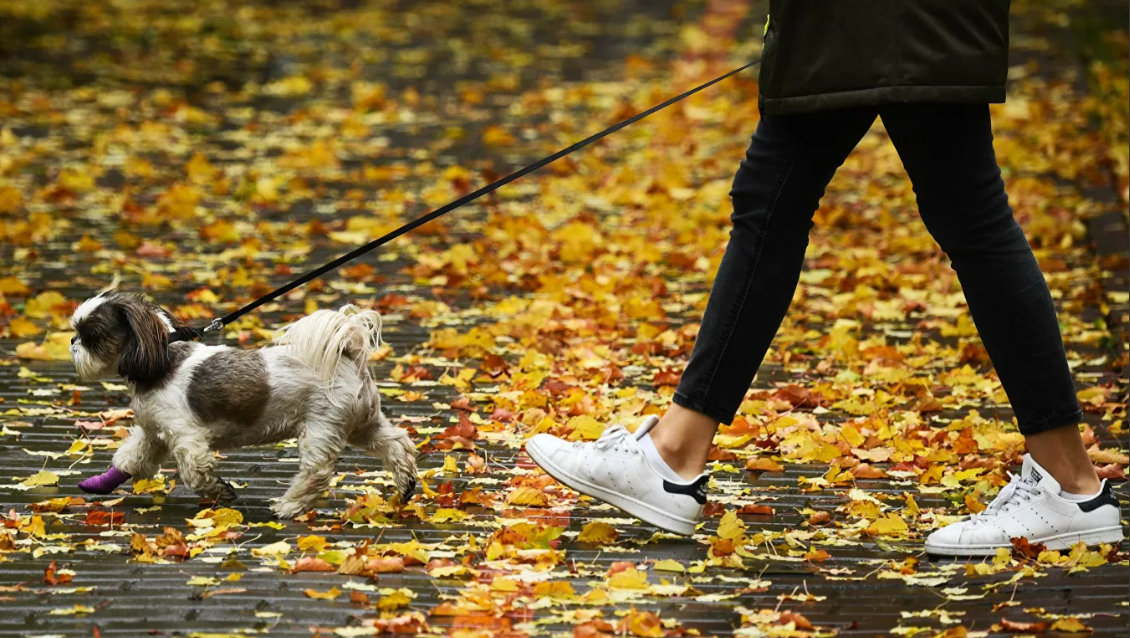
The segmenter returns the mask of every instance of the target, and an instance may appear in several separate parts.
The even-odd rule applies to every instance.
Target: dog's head
[[[89,299],[79,306],[71,320],[72,329],[76,332],[71,344],[71,355],[80,379],[89,380],[107,377],[114,372],[134,384],[145,386],[158,382],[170,372],[171,364],[168,352],[169,336],[175,328],[175,320],[163,309],[139,295],[110,290]]]

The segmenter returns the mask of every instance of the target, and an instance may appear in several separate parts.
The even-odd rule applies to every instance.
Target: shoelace
[[[1040,492],[1037,486],[1030,481],[1018,475],[1009,472],[1010,482],[1000,491],[995,499],[980,513],[973,515],[970,519],[975,523],[984,522],[1002,513],[1009,511],[1022,502],[1029,501]]]
[[[615,449],[619,451],[630,452],[636,452],[640,451],[639,446],[633,446],[628,444],[628,440],[632,437],[632,433],[621,425],[615,425],[605,430],[597,440],[592,444],[598,449],[602,450]]]

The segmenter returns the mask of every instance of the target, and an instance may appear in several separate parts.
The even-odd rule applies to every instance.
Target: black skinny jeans
[[[1023,232],[1014,219],[994,153],[988,105],[936,105],[914,104],[791,115],[763,115],[733,182],[733,227],[692,354],[674,397],[675,403],[727,423],[732,420],[791,302],[803,264],[812,217],[830,179],[879,115],[913,183],[920,214],[931,234],[948,255],[960,281],[975,325],[1011,402],[1021,431],[1028,435],[1080,422],[1081,416],[1050,292]]]

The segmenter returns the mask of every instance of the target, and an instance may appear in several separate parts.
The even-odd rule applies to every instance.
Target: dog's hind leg
[[[166,429],[176,434],[171,444],[172,452],[177,462],[179,475],[187,485],[201,497],[218,502],[230,502],[238,499],[234,489],[216,474],[218,462],[202,430],[187,423]]]
[[[150,429],[140,425],[136,425],[130,428],[129,434],[114,455],[112,463],[115,468],[130,475],[133,480],[150,479],[159,471],[161,462],[168,456],[168,448],[155,432]]]
[[[298,445],[300,458],[299,469],[286,493],[270,507],[279,518],[292,518],[309,509],[312,505],[329,487],[338,457],[346,444],[340,435],[340,429],[330,422],[312,421],[307,424],[303,435],[299,437]]]
[[[358,432],[351,438],[350,443],[365,450],[372,455],[382,460],[385,468],[393,474],[393,479],[402,503],[407,503],[415,489],[417,478],[417,460],[416,449],[411,439],[406,431],[393,424],[378,410],[375,417],[370,420],[367,428]]]

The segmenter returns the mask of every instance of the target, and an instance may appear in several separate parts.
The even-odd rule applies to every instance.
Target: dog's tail
[[[381,316],[377,311],[362,309],[353,305],[347,305],[338,310],[319,310],[281,329],[274,338],[275,344],[289,347],[293,355],[313,368],[327,384],[331,382],[340,363],[344,360],[363,366],[381,343]]]

